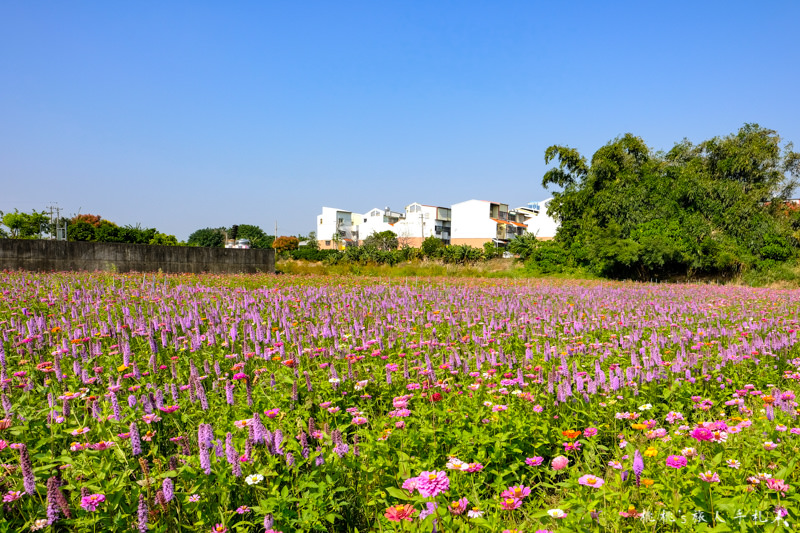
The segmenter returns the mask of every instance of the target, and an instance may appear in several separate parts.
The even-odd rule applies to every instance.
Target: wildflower
[[[449,479],[444,471],[435,472],[431,471],[423,471],[418,477],[419,483],[418,481],[417,489],[423,497],[434,497],[443,492],[447,491],[449,488]]]
[[[621,511],[620,510],[619,515],[626,518],[639,518],[643,515],[639,511],[638,513],[635,507],[631,505],[631,506],[628,507],[627,511]]]
[[[509,487],[501,493],[501,498],[512,498],[521,500],[527,496],[531,493],[531,489],[522,485],[517,486],[513,486]]]
[[[690,435],[694,438],[699,441],[708,441],[713,440],[714,436],[713,432],[706,428],[702,427],[697,427],[692,431]]]
[[[599,488],[603,486],[604,480],[595,476],[589,475],[584,475],[579,478],[577,482],[581,485],[595,488]]]
[[[615,460],[611,460],[610,462],[609,460],[608,466],[615,469],[620,470],[624,467],[623,466],[620,462]]]
[[[459,515],[463,514],[466,510],[469,502],[467,498],[460,498],[459,500],[451,502],[451,503],[448,509],[451,513],[455,515]]]
[[[644,452],[644,456],[650,458],[654,457],[658,455],[658,450],[654,447],[648,447],[646,451]]]
[[[565,452],[572,451],[580,451],[581,447],[581,443],[576,441],[577,442],[564,442],[563,444],[565,451]]]
[[[564,511],[556,508],[557,509],[551,509],[547,511],[547,513],[550,517],[559,519],[561,518],[565,518],[568,514]]]
[[[245,505],[241,505],[243,506],[238,507],[235,512],[240,515],[248,513],[251,509],[247,506]]]
[[[473,507],[467,512],[467,516],[470,518],[479,518],[483,516],[484,512],[477,507]]]
[[[217,523],[211,530],[211,533],[227,533],[228,529],[227,527],[226,527],[222,524]]]
[[[31,527],[31,531],[37,531],[42,529],[46,527],[47,525],[47,520],[45,519],[37,519]]]
[[[105,496],[101,494],[94,494],[81,498],[81,507],[86,510],[91,512],[96,511],[98,506],[106,500]]]
[[[246,477],[245,481],[248,485],[252,485],[260,483],[264,478],[264,476],[260,474],[253,474]]]
[[[763,443],[763,448],[768,451],[775,450],[778,446],[778,445],[771,441],[767,441]]]
[[[588,427],[590,428],[586,428],[583,432],[583,434],[586,438],[597,436],[598,432],[597,428],[592,427]]]
[[[783,481],[785,480],[780,479],[776,479],[767,479],[766,484],[769,489],[774,490],[781,493],[783,497],[790,488],[790,486]]]
[[[707,471],[698,475],[699,478],[709,483],[720,483],[720,478],[716,472]]]
[[[681,455],[669,455],[666,460],[666,466],[678,469],[684,467],[687,463],[687,458]]]
[[[651,406],[653,405],[648,403],[640,406],[637,408],[641,411],[651,410],[653,406]]]
[[[356,425],[363,425],[368,423],[368,421],[365,417],[361,416],[357,416],[352,419],[352,423]]]
[[[522,503],[520,499],[512,498],[506,498],[501,501],[501,507],[506,510],[512,510],[516,509],[520,507]]]
[[[196,503],[200,501],[200,497],[198,494],[194,494],[190,496],[189,495],[188,501],[192,503]]]
[[[531,466],[540,466],[543,462],[543,457],[537,456],[533,456],[535,457],[530,457],[525,459],[525,461],[526,465]]]
[[[24,492],[20,491],[8,491],[3,497],[3,502],[6,503],[12,502],[17,500],[21,498]]]
[[[692,447],[682,448],[681,453],[682,455],[691,458],[695,457],[699,454],[698,453],[696,449]]]
[[[573,440],[575,439],[581,435],[581,431],[571,430],[564,430],[566,431],[562,431],[562,435],[567,438]]]
[[[404,520],[411,521],[413,515],[416,511],[413,506],[409,504],[398,505],[387,508],[384,515],[389,521],[398,522]]]
[[[739,469],[741,465],[741,463],[737,460],[729,459],[727,460],[726,461],[726,466],[731,467],[729,468]]]
[[[552,470],[558,471],[563,469],[567,467],[569,463],[569,459],[566,457],[561,455],[554,458],[551,463]]]

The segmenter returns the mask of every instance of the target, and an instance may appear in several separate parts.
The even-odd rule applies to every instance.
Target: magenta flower
[[[595,436],[599,433],[597,429],[593,427],[589,427],[584,430],[583,435],[588,438],[591,437]]]
[[[517,486],[513,486],[509,487],[501,493],[501,497],[506,499],[508,498],[517,499],[521,500],[527,496],[531,493],[531,489],[522,485]]]
[[[501,507],[506,510],[513,510],[519,508],[521,505],[521,500],[513,498],[506,498],[501,501]]]
[[[449,479],[444,471],[435,472],[431,471],[423,471],[418,478],[418,482],[417,489],[423,497],[434,497],[443,492],[449,491]]]
[[[714,436],[713,432],[708,429],[701,427],[697,427],[692,431],[690,435],[694,438],[699,441],[708,441],[713,440]]]
[[[8,491],[3,497],[3,502],[6,503],[12,502],[17,500],[21,498],[24,492],[20,491]]]
[[[96,511],[98,506],[106,500],[105,496],[101,494],[92,494],[92,495],[81,498],[81,507],[86,510],[92,512]]]
[[[785,480],[779,479],[767,479],[766,484],[769,489],[779,492],[783,495],[790,489],[790,486],[783,481]]]
[[[596,476],[590,475],[583,475],[578,480],[579,485],[587,486],[595,488],[599,488],[603,486],[604,480]]]
[[[535,457],[526,458],[525,463],[529,466],[540,466],[543,462],[543,457],[537,456],[533,456]]]
[[[678,469],[683,467],[687,465],[687,460],[685,456],[679,455],[669,455],[666,460],[666,466]]]

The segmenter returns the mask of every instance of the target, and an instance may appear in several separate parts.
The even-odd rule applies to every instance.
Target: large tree
[[[222,230],[217,228],[204,228],[195,231],[188,238],[187,243],[189,246],[210,247],[224,247],[224,234]]]
[[[16,210],[12,213],[5,213],[2,217],[2,222],[8,229],[7,233],[9,237],[26,239],[41,238],[42,234],[50,231],[48,214],[44,211],[40,212],[34,210],[30,213],[23,213]]]
[[[785,215],[781,217],[780,208],[800,178],[800,158],[790,145],[782,146],[776,132],[748,123],[735,134],[711,139],[696,145],[684,140],[666,153],[654,152],[638,137],[628,134],[612,141],[595,152],[590,162],[573,149],[565,146],[550,146],[545,153],[545,161],[559,163],[543,176],[544,187],[558,186],[547,212],[561,223],[555,240],[576,259],[602,275],[646,278],[653,275],[706,272],[711,273],[730,272],[757,264],[763,260],[782,260],[792,255],[797,244]]]

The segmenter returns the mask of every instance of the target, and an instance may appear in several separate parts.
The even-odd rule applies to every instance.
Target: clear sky
[[[544,149],[555,143],[576,147],[587,157],[609,140],[628,132],[641,136],[653,149],[667,149],[685,137],[694,142],[732,133],[748,121],[776,130],[786,140],[800,144],[800,1],[541,2],[529,1],[327,1],[143,2],[3,0],[0,4],[0,211],[30,211],[57,202],[67,215],[91,212],[122,225],[138,223],[184,239],[197,228],[252,224],[282,235],[313,232],[322,205],[358,211],[387,206],[397,210],[414,201],[445,206],[472,198],[520,205],[549,196],[541,186]]]

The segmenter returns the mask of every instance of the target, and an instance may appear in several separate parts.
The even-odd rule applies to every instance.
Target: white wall
[[[538,214],[527,219],[526,223],[528,226],[527,232],[535,234],[539,238],[551,238],[555,237],[559,225],[557,221],[547,215],[547,209],[548,205],[553,199],[549,198],[538,203],[540,208]]]
[[[490,218],[490,202],[478,200],[470,200],[452,205],[452,228],[451,239],[472,238],[488,238],[492,239],[496,238],[497,227],[497,223]]]

